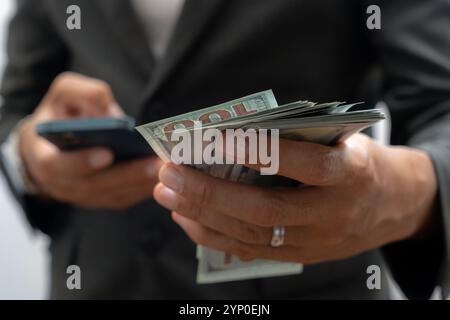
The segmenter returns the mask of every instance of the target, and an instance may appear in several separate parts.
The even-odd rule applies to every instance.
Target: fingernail
[[[171,166],[164,166],[160,173],[159,177],[161,182],[166,186],[174,191],[179,193],[182,191],[183,185],[183,178],[180,172],[176,169]]]
[[[110,152],[103,150],[98,150],[100,151],[95,151],[89,155],[89,161],[90,165],[94,168],[100,168],[104,167],[108,165],[112,162],[112,156]]]
[[[178,202],[178,196],[173,190],[166,187],[162,187],[159,191],[157,197],[158,202],[163,206],[170,210],[174,210],[177,208]]]

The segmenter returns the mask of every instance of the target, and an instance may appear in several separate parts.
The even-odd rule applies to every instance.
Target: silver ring
[[[273,247],[278,247],[282,246],[284,242],[285,233],[285,227],[281,226],[274,226],[273,228],[273,232],[271,241],[270,245]]]

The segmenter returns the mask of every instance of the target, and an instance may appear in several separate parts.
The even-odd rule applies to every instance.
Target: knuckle
[[[256,224],[267,227],[273,226],[278,224],[282,224],[285,219],[285,213],[284,209],[285,207],[285,203],[283,199],[279,195],[275,193],[270,192],[267,194],[266,192],[265,198],[264,196],[265,201],[261,201],[261,206],[256,214],[255,220]]]
[[[241,224],[237,229],[237,237],[242,241],[246,243],[255,244],[261,243],[262,237],[260,232],[254,227],[246,224]]]
[[[330,181],[335,174],[338,169],[339,171],[339,165],[342,160],[342,154],[338,150],[332,149],[334,150],[327,150],[320,154],[319,159],[317,163],[316,170],[315,174],[317,179],[322,183],[326,183]]]
[[[64,91],[69,87],[70,83],[75,81],[79,76],[72,72],[67,71],[59,74],[55,77],[52,83],[49,91],[55,98],[56,99],[58,98],[63,99],[62,95],[64,95]]]
[[[102,80],[99,80],[97,79],[92,81],[94,81],[92,88],[93,88],[92,93],[95,97],[99,97],[110,96],[112,93],[111,89],[108,83]]]
[[[59,74],[54,78],[52,87],[58,87],[65,84],[67,82],[65,81],[71,80],[74,76],[75,75],[71,72],[66,71]]]
[[[196,206],[191,204],[187,210],[186,211],[187,215],[192,219],[198,221],[202,219],[205,215],[204,213],[204,209],[200,206]],[[183,211],[182,207],[184,206],[182,205],[178,205],[180,211]],[[177,211],[178,210],[176,209],[173,210]]]
[[[343,148],[348,156],[348,165],[343,168],[345,171],[346,181],[350,184],[372,181],[374,177],[373,173],[375,172],[372,168],[373,164],[370,157],[367,148],[363,146],[365,145],[360,143],[357,144],[353,143],[348,144],[344,144]],[[362,184],[361,187],[365,187]]]
[[[207,183],[199,183],[197,189],[197,197],[198,201],[201,206],[209,204],[211,200],[212,196],[213,188],[208,187],[206,184]]]
[[[53,81],[48,91],[47,98],[52,104],[58,104],[64,102],[66,98],[66,92],[71,89],[72,84],[77,77],[77,75],[71,72],[63,72],[56,76]]]

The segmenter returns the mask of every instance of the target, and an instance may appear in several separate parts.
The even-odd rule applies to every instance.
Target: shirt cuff
[[[26,119],[19,122],[11,132],[5,142],[1,145],[0,150],[1,155],[6,174],[7,174],[12,186],[19,195],[23,195],[27,194],[31,195],[38,194],[38,189],[28,174],[24,163],[21,157],[19,149],[19,131],[21,126]]]

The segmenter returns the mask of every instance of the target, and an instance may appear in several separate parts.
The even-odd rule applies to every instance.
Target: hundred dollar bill
[[[182,128],[193,131],[194,121],[201,121],[203,128],[214,128],[223,129],[230,128],[279,129],[280,138],[318,143],[326,145],[332,145],[365,128],[384,118],[383,114],[375,110],[348,112],[354,104],[350,105],[337,102],[318,104],[306,101],[300,101],[281,106],[278,105],[272,91],[268,90],[205,109],[198,110],[188,113],[142,125],[137,128],[159,157],[165,161],[170,161],[171,151],[175,143],[171,142],[170,135],[176,129]],[[302,272],[302,265],[297,263],[287,263],[261,259],[249,262],[242,262],[236,257],[230,257],[224,253],[204,247],[198,245],[197,252],[198,266],[197,283],[207,283],[240,280],[254,278],[285,275],[298,273]],[[223,164],[221,165],[195,165],[194,167],[213,176],[233,181],[268,187],[283,186],[295,186],[299,183],[280,176],[261,176],[258,172],[241,165]]]
[[[173,146],[170,140],[170,135],[175,129],[190,128],[194,126],[194,121],[201,121],[203,125],[225,121],[231,119],[236,119],[262,111],[278,108],[276,100],[271,90],[267,90],[215,106],[172,117],[143,125],[136,128],[142,135],[161,159],[165,161],[170,161],[170,152]]]

